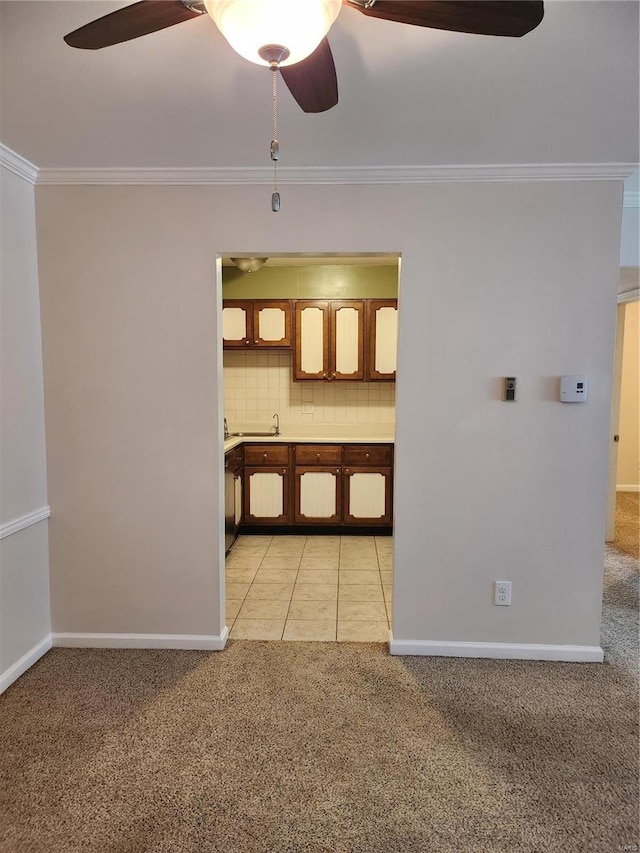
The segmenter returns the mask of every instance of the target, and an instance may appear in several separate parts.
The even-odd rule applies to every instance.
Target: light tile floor
[[[387,642],[391,619],[393,541],[391,537],[367,536],[257,536],[240,536],[226,560],[226,594],[227,624],[231,630],[230,636],[235,639]]]

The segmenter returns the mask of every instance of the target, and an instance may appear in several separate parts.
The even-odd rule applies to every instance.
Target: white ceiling
[[[548,163],[626,163],[638,161],[638,2],[634,0],[549,0],[542,25],[520,40],[447,33],[367,18],[354,10],[344,7],[329,36],[338,72],[340,103],[332,111],[317,115],[303,115],[282,84],[279,120],[282,166],[363,166]],[[236,56],[207,15],[140,39],[95,52],[68,48],[61,39],[66,33],[127,3],[11,0],[1,3],[1,142],[41,168],[208,167],[268,166],[271,131],[270,72]]]

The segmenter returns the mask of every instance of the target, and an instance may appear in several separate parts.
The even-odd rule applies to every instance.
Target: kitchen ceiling
[[[638,161],[638,3],[634,1],[547,0],[542,25],[520,40],[443,32],[368,18],[344,7],[329,35],[338,75],[340,103],[327,113],[303,114],[282,83],[280,88],[279,129],[282,167],[322,167],[526,163],[626,163]],[[74,50],[63,43],[64,34],[126,3],[11,0],[1,3],[1,142],[41,168],[193,168],[268,167],[271,135],[271,81],[269,71],[245,61],[230,48],[207,15],[134,41],[97,51]]]

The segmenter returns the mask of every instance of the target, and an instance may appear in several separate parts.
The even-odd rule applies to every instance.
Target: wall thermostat
[[[570,375],[561,377],[560,388],[560,398],[561,402],[574,403],[579,403],[586,402],[587,398],[587,381],[585,376]]]

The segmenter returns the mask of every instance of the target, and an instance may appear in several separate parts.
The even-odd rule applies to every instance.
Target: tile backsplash
[[[231,430],[250,425],[263,425],[269,430],[274,412],[278,412],[282,427],[322,424],[395,424],[395,382],[292,382],[292,353],[260,350],[231,352],[227,350],[223,353],[224,377],[225,414]],[[303,413],[303,408],[313,407],[313,412]]]

